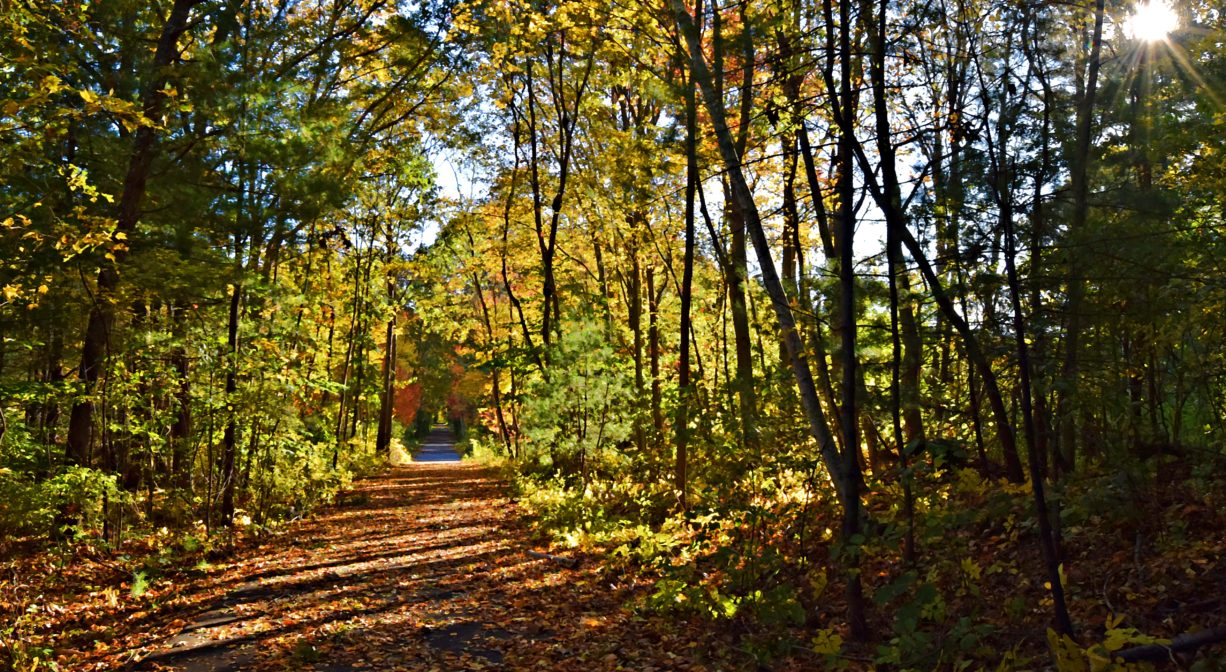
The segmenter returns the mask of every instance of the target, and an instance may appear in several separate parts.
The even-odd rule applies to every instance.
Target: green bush
[[[374,472],[382,463],[382,456],[378,455],[373,442],[353,438],[338,455],[337,469],[332,467],[334,447],[330,442],[312,442],[294,434],[288,433],[270,440],[261,448],[269,453],[260,460],[260,467],[251,476],[252,509],[256,522],[261,523],[301,515],[333,500],[336,494],[350,485],[354,477]]]
[[[523,426],[528,442],[526,460],[542,474],[560,474],[568,478],[580,476],[585,483],[593,474],[608,475],[630,458],[617,449],[631,434],[637,411],[631,365],[624,356],[618,356],[604,338],[597,324],[575,324],[551,352],[552,374],[547,380],[539,380],[529,389],[524,406]]]
[[[63,531],[54,529],[59,520],[70,522],[79,530],[91,529],[101,524],[104,503],[108,498],[115,503],[124,498],[117,487],[115,476],[94,469],[72,466],[46,480],[38,481],[28,475],[23,475],[8,469],[0,469],[0,532],[7,536],[42,535]]]

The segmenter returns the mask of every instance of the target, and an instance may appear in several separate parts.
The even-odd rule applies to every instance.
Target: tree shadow
[[[394,470],[383,479],[358,482],[349,500],[296,527],[294,541],[237,559],[233,578],[198,586],[200,594],[221,587],[229,591],[208,605],[175,637],[159,645],[145,645],[138,650],[150,652],[128,669],[172,669],[209,671],[243,668],[259,661],[280,660],[291,668],[350,669],[330,656],[317,659],[314,641],[328,642],[371,630],[413,634],[403,646],[483,659],[487,665],[499,665],[503,653],[488,641],[511,636],[507,630],[483,620],[469,593],[470,584],[495,567],[506,577],[520,575],[520,567],[531,563],[520,545],[517,523],[507,519],[504,489],[479,468],[415,466]],[[128,626],[149,626],[165,615],[148,615]]]

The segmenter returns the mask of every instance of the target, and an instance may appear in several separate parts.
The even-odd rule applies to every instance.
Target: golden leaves
[[[85,110],[87,114],[107,113],[119,122],[129,133],[142,126],[155,127],[154,122],[146,117],[142,112],[139,105],[134,102],[115,97],[111,91],[102,96],[87,89],[79,89],[77,94],[85,104]]]

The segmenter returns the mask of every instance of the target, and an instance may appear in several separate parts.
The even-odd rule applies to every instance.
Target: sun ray
[[[1226,103],[1198,71],[1195,65],[1188,57],[1181,47],[1175,44],[1168,44],[1168,51],[1177,67],[1201,89],[1214,107],[1216,112],[1226,112]]]

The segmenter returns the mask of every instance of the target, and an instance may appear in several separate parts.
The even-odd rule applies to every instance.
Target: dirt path
[[[135,669],[169,669],[208,672],[239,669],[398,670],[535,669],[710,669],[720,666],[690,638],[684,644],[667,633],[668,625],[648,627],[624,606],[629,589],[609,582],[588,566],[573,570],[529,554],[530,544],[500,483],[479,466],[431,461],[398,468],[383,477],[363,482],[337,506],[296,528],[283,541],[236,558],[226,576],[235,577],[223,597],[189,623],[180,634],[152,648]]]

